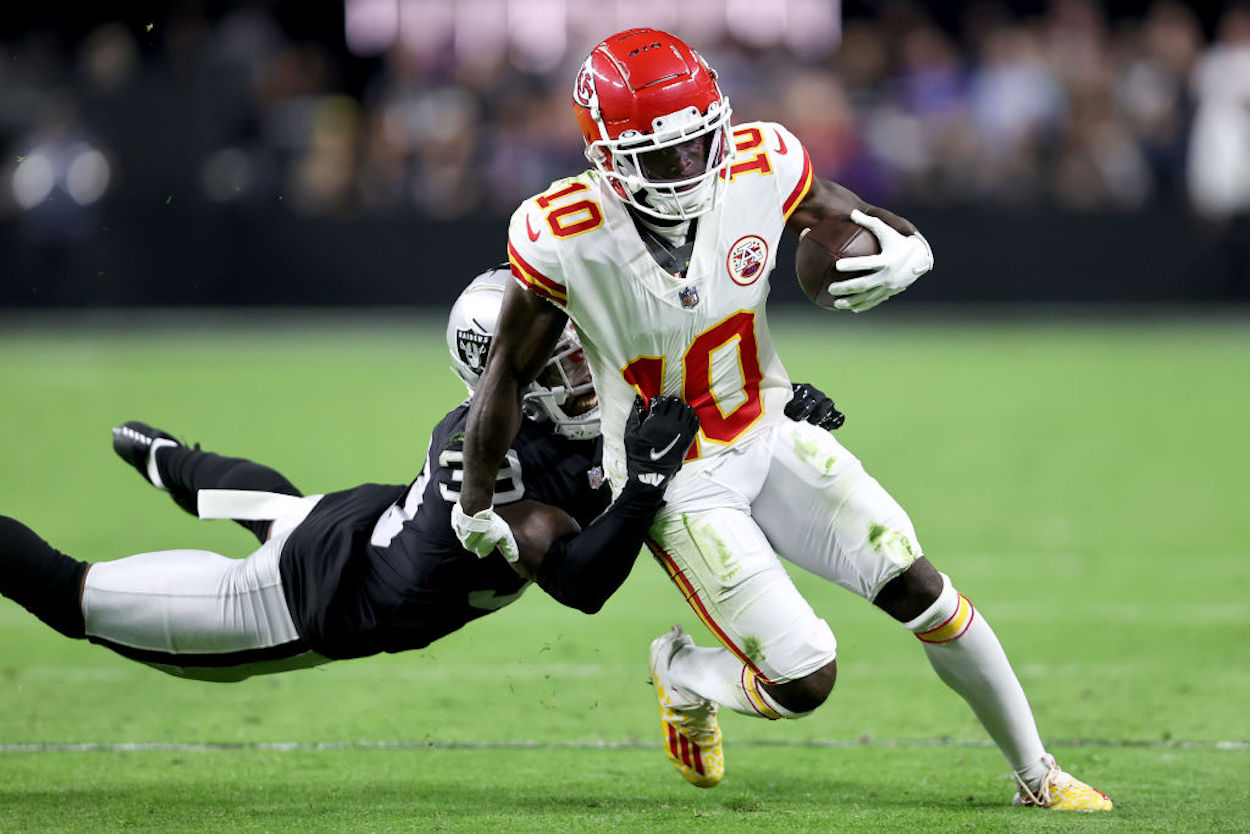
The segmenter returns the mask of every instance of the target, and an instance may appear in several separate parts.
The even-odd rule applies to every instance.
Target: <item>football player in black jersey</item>
[[[176,676],[227,682],[341,659],[419,648],[517,599],[532,581],[565,605],[593,614],[625,580],[670,478],[679,468],[699,425],[693,411],[674,397],[637,402],[625,434],[630,479],[614,501],[601,472],[597,402],[577,337],[570,327],[537,381],[524,394],[526,416],[495,483],[496,509],[516,533],[517,551],[479,558],[461,546],[450,524],[450,508],[459,498],[466,399],[433,429],[424,469],[408,487],[368,484],[325,495],[305,496],[279,472],[248,460],[226,457],[183,445],[168,433],[134,421],[114,429],[114,451],[189,513],[207,518],[233,518],[255,535],[261,547],[243,560],[199,550],[171,550],[88,564],[60,553],[24,525],[0,515],[0,590],[67,637],[84,638]],[[507,267],[479,275],[455,303],[446,332],[454,369],[472,393],[482,370],[508,277]],[[809,386],[797,386],[789,416],[834,429],[842,420],[831,400]]]

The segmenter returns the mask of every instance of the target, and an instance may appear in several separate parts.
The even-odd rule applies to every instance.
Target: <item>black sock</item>
[[[0,593],[18,603],[61,634],[73,638],[85,637],[85,629],[80,600],[80,589],[88,564],[71,558],[56,550],[26,526],[7,516],[0,516]]]
[[[159,449],[156,455],[157,471],[174,501],[188,513],[198,516],[197,493],[199,489],[230,489],[271,492],[299,496],[303,495],[287,478],[275,470],[242,458],[232,458],[183,446],[167,446]],[[235,520],[264,543],[270,526],[269,520]]]

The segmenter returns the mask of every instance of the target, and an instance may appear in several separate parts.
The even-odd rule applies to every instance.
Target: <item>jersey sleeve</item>
[[[508,259],[513,277],[523,286],[563,310],[567,308],[568,299],[567,288],[562,278],[560,262],[553,245],[553,236],[547,228],[545,213],[538,204],[538,198],[532,198],[522,203],[510,220],[508,236]]]
[[[773,122],[755,122],[738,126],[734,134],[738,159],[730,170],[731,176],[753,170],[767,171],[775,175],[783,218],[787,220],[811,189],[815,177],[810,157],[798,138],[784,126]]]

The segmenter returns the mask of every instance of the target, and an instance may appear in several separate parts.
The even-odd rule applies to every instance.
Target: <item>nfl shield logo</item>
[[[699,297],[696,288],[692,286],[688,286],[680,290],[679,297],[683,307],[689,309],[698,305],[699,301]]]
[[[602,466],[596,466],[587,471],[588,483],[591,489],[598,489],[605,483],[605,475]]]

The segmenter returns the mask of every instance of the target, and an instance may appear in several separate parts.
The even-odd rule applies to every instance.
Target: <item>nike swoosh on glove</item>
[[[829,294],[838,298],[834,305],[835,309],[859,312],[870,309],[907,288],[919,277],[932,269],[934,261],[930,245],[919,232],[907,236],[903,235],[878,218],[854,209],[850,216],[851,220],[872,232],[878,240],[881,250],[880,254],[838,259],[835,265],[836,271],[862,273],[846,280],[832,282],[828,289]]]
[[[651,399],[649,406],[637,395],[626,423],[624,438],[628,478],[658,487],[678,471],[698,431],[699,420],[693,409],[677,397],[667,395]]]

